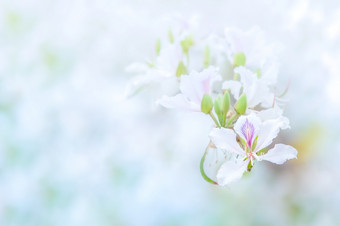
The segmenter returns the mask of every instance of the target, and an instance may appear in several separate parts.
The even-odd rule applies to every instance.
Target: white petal
[[[265,64],[264,64],[261,70],[261,75],[260,79],[264,82],[269,85],[275,85],[275,84],[277,81],[278,71],[278,67],[276,62],[270,62]]]
[[[243,84],[243,93],[245,93],[247,97],[247,103],[248,107],[253,107],[259,104],[260,103],[265,107],[270,107],[273,103],[274,99],[274,95],[267,86],[264,82],[258,79],[256,74],[250,70],[244,67],[237,67],[234,71],[240,75],[242,86]]]
[[[247,166],[249,162],[249,160],[244,161],[242,160],[235,161],[231,160],[226,162],[220,167],[220,168],[217,174],[217,181],[219,185],[224,186],[230,183],[231,182],[241,178],[242,177],[244,172],[247,170]]]
[[[215,128],[210,132],[209,136],[212,141],[216,147],[227,151],[231,153],[242,154],[240,155],[245,155],[245,153],[241,148],[237,142],[236,139],[236,135],[234,131],[230,129],[222,128]]]
[[[129,82],[125,91],[125,96],[127,97],[131,97],[137,93],[141,90],[149,85],[160,82],[161,80],[162,79],[158,76],[152,76],[148,74],[145,74],[137,76],[130,81]]]
[[[221,166],[224,162],[232,157],[232,154],[224,153],[226,152],[221,149],[213,148],[209,148],[206,155],[204,163],[204,170],[207,176],[216,181],[217,179],[216,177],[217,173]]]
[[[260,128],[261,122],[261,121],[258,117],[253,114],[247,116],[243,116],[239,117],[239,118],[235,124],[234,129],[237,134],[246,141],[247,140],[243,132],[242,133],[242,128],[243,126],[246,122],[247,119],[249,124],[250,123],[252,124],[254,128],[253,134],[253,138],[254,140],[257,135]]]
[[[282,115],[283,111],[277,106],[274,106],[274,108],[272,108],[264,110],[257,112],[256,113],[259,118],[263,121],[268,120],[272,120],[277,119],[279,118],[281,122],[281,129],[286,129],[290,128],[289,121],[289,119],[283,116]]]
[[[200,105],[203,95],[207,93],[210,94],[211,92],[211,88],[214,81],[218,80],[220,77],[215,67],[210,67],[206,69],[199,73],[194,71],[190,73],[190,75],[181,77],[180,89],[183,94],[190,100],[195,103]]]
[[[231,94],[233,95],[236,100],[239,98],[241,86],[241,83],[237,81],[227,81],[223,83],[223,90],[230,89]]]
[[[255,151],[256,152],[266,147],[271,144],[274,138],[276,138],[284,122],[283,122],[281,118],[274,120],[268,120],[262,123],[258,135],[257,145]]]
[[[126,71],[130,73],[144,73],[149,70],[150,70],[150,67],[146,66],[148,65],[144,63],[140,63],[136,62],[138,63],[133,63],[129,65],[126,67]]]
[[[167,108],[175,108],[184,110],[195,111],[200,111],[200,105],[196,105],[196,104],[189,101],[185,98],[183,94],[177,94],[177,95],[172,97],[164,96],[158,101],[157,102],[163,106]]]
[[[283,164],[286,161],[290,159],[297,158],[297,150],[291,146],[282,144],[277,144],[265,154],[261,156],[258,156],[258,160],[264,160],[269,161],[273,163],[279,164]]]

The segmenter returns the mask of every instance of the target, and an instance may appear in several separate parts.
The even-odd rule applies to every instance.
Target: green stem
[[[200,164],[200,171],[202,176],[206,181],[210,183],[215,184],[217,185],[218,183],[211,179],[205,174],[204,167],[204,162],[209,148],[211,144],[211,140],[207,147],[204,154],[201,159]]]
[[[228,128],[230,124],[234,121],[237,116],[238,118],[238,114],[236,114],[232,116],[229,120],[226,126],[226,128]]]
[[[211,110],[209,113],[209,114],[214,121],[217,127],[221,127],[220,126],[216,118],[213,114]]]

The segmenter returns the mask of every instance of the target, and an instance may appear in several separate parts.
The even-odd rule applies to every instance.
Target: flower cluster
[[[214,121],[214,127],[209,134],[210,142],[202,158],[201,165],[202,176],[209,182],[224,186],[235,180],[241,178],[246,171],[251,171],[256,161],[266,160],[278,164],[297,157],[297,152],[293,147],[282,144],[271,145],[281,129],[289,129],[289,120],[283,116],[283,101],[282,96],[286,93],[287,89],[281,95],[277,95],[276,90],[278,69],[275,56],[275,46],[267,43],[264,38],[263,31],[256,27],[246,32],[236,29],[226,29],[224,35],[211,35],[201,38],[197,38],[187,29],[180,29],[175,34],[170,30],[167,38],[157,41],[154,59],[144,65],[134,64],[133,68],[139,68],[141,75],[132,82],[135,90],[148,83],[158,83],[171,79],[176,81],[177,86],[175,95],[164,95],[156,102],[164,107],[180,109],[195,112],[200,112],[209,116]],[[228,156],[218,167],[215,174],[211,178],[205,173],[204,166],[208,152],[220,150]]]

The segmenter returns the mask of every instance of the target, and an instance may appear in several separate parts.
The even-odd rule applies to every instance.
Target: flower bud
[[[177,67],[176,74],[177,77],[179,77],[184,74],[187,74],[187,69],[183,62],[184,61],[180,61]]]
[[[247,98],[245,94],[243,93],[239,98],[237,102],[235,103],[234,107],[236,112],[241,115],[245,113],[247,106]]]
[[[204,67],[207,68],[210,64],[210,51],[209,46],[207,46],[205,47],[204,56]]]
[[[159,56],[161,48],[161,42],[159,38],[156,43],[155,49],[156,51],[156,55]]]
[[[174,43],[174,37],[172,32],[171,29],[169,29],[168,34],[168,36],[170,43]]]
[[[191,35],[189,36],[185,39],[180,42],[183,51],[187,56],[189,52],[189,49],[194,43],[193,37]]]
[[[222,108],[224,114],[226,115],[229,109],[230,103],[230,98],[229,93],[227,90],[224,94]]]
[[[221,115],[222,113],[222,107],[223,101],[221,95],[217,95],[219,96],[215,99],[214,105],[214,109],[217,116]]]
[[[209,94],[204,94],[204,95],[201,102],[201,111],[206,114],[209,114],[213,107],[213,103],[212,99]]]
[[[243,66],[246,64],[246,57],[244,53],[240,52],[239,52],[235,54],[234,57],[234,67]]]
[[[261,69],[258,69],[255,71],[258,79],[259,78],[261,77]]]
[[[220,94],[216,99],[214,105],[215,112],[218,117],[218,119],[220,123],[220,125],[224,126],[225,125],[227,110],[226,112],[227,107],[229,110],[229,103],[230,102],[226,103],[225,102],[230,100],[225,96],[223,98]]]

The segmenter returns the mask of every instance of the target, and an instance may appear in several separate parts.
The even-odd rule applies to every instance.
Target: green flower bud
[[[261,69],[258,69],[254,72],[256,73],[258,78],[262,77],[261,76]]]
[[[230,98],[229,93],[227,90],[224,94],[222,108],[224,114],[226,115],[229,109],[230,103]]]
[[[234,67],[243,66],[246,64],[246,57],[244,53],[240,52],[238,54],[237,52],[234,56]]]
[[[201,102],[201,111],[206,114],[209,114],[213,107],[213,103],[212,99],[209,94],[204,94],[204,95]]]
[[[247,98],[245,94],[243,93],[239,98],[237,102],[235,103],[234,107],[237,113],[241,115],[245,113],[247,106]]]
[[[226,119],[226,115],[227,111],[225,111],[226,107],[225,106],[225,98],[220,95],[216,98],[214,105],[215,112],[218,117],[218,119],[220,123],[220,125],[224,126],[225,124]],[[228,107],[229,109],[229,106]]]
[[[180,44],[181,44],[183,52],[187,55],[189,52],[190,47],[194,44],[194,41],[192,36],[191,35],[186,38],[187,39],[182,40]]]
[[[155,48],[157,56],[159,56],[161,48],[161,42],[159,38],[156,42],[156,44]]]
[[[172,32],[171,29],[169,29],[168,34],[168,36],[170,43],[174,43],[174,37]]]
[[[207,68],[210,64],[210,50],[208,46],[205,47],[204,56],[204,67]]]
[[[187,69],[183,62],[184,61],[180,61],[177,67],[176,74],[177,77],[179,77],[184,74],[187,74]]]
[[[215,112],[217,115],[218,117],[222,112],[222,101],[223,103],[222,98],[220,94],[215,100],[214,104],[214,108]]]

